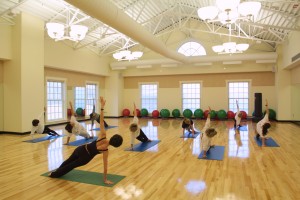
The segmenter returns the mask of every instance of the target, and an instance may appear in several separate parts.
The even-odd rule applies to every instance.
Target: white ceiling
[[[66,24],[82,24],[88,26],[89,30],[85,39],[77,43],[67,40],[61,41],[75,49],[88,48],[99,56],[106,55],[110,55],[118,50],[133,47],[139,43],[117,31],[108,25],[103,23],[97,19],[90,17],[75,7],[61,0],[0,0],[0,25],[14,25],[14,18],[18,13],[23,12],[29,13],[40,18],[46,22],[60,22]],[[173,31],[181,31],[191,36],[195,35],[201,32],[224,36],[229,35],[221,29],[227,27],[219,22],[215,22],[207,23],[199,19],[197,12],[197,8],[214,4],[215,0],[105,0],[113,4],[135,21],[155,37],[159,39]],[[240,21],[233,25],[233,37],[242,38],[267,44],[275,51],[276,46],[284,41],[291,31],[300,31],[299,21],[300,7],[300,0],[287,1],[279,0],[259,0],[262,4],[262,8],[254,22],[246,21]],[[200,30],[195,30],[189,27],[190,22],[202,23],[204,28]]]

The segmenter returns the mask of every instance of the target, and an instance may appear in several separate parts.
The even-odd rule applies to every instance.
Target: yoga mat
[[[29,140],[23,141],[24,142],[35,143],[44,141],[54,139],[61,137],[64,137],[64,135],[59,135],[61,136],[47,136],[39,138],[37,138]]]
[[[265,143],[267,147],[279,147],[279,145],[271,138],[267,138],[269,139],[265,140]],[[257,139],[258,138],[254,137],[255,140],[258,145],[258,146],[262,146],[262,142],[261,138]]]
[[[125,149],[125,151],[132,151],[142,152],[154,146],[160,142],[160,140],[154,140],[150,142],[140,143],[133,146],[133,151],[131,148],[131,147]]]
[[[215,160],[223,160],[225,148],[225,146],[215,146],[213,147],[212,147],[208,150],[206,154],[207,158],[203,158],[202,155],[203,157],[203,150],[198,157],[198,159]]]
[[[103,178],[103,173],[93,172],[78,170],[75,169],[71,171],[58,179],[66,180],[76,182],[90,184],[95,185],[108,187],[112,187],[126,177],[124,176],[117,175],[111,174],[107,174],[107,179],[113,182],[113,184],[109,185],[104,183]],[[47,172],[43,174],[40,176],[44,176],[48,177],[49,172]]]
[[[194,137],[193,136],[193,134],[189,132],[185,132],[184,135],[181,136],[181,138],[193,138],[199,137],[197,136],[201,133],[197,131],[195,131]]]
[[[247,126],[240,126],[239,129],[241,131],[248,131]]]
[[[105,128],[105,130],[117,127],[118,126],[109,126]],[[100,128],[93,128],[95,129],[91,129],[93,130],[100,131]]]
[[[90,139],[85,139],[85,138],[73,141],[74,142],[69,142],[69,144],[67,145],[72,146],[80,146],[88,143],[93,142],[93,141],[98,139],[98,137],[94,137]]]

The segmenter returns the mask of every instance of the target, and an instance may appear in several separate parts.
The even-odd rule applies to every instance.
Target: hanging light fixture
[[[226,42],[221,45],[212,46],[212,50],[216,53],[221,54],[225,54],[230,53],[228,54],[237,53],[241,53],[245,51],[249,48],[249,44],[245,43],[243,43],[237,44],[236,42],[232,42],[231,39],[231,25],[227,25],[229,26],[229,42]]]
[[[57,41],[67,39],[77,42],[83,40],[85,37],[88,30],[88,27],[81,25],[71,25],[69,35],[65,35],[65,27],[63,24],[51,22],[46,24],[47,32],[49,36]]]
[[[132,52],[129,50],[122,50],[124,51],[120,51],[113,54],[113,56],[116,60],[120,61],[129,60],[127,61],[134,60],[141,58],[143,54],[144,53],[140,51],[136,51]]]
[[[198,9],[198,14],[199,18],[205,21],[211,22],[215,21],[219,21],[223,24],[230,24],[242,19],[246,20],[250,20],[254,21],[255,15],[256,17],[261,8],[261,3],[259,2],[253,1],[249,1],[240,3],[240,0],[216,0],[216,6],[212,6],[202,7]]]

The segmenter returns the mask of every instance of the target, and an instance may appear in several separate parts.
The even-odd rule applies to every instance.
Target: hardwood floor
[[[220,161],[197,159],[200,152],[200,137],[193,139],[181,139],[181,119],[140,119],[140,124],[145,133],[152,139],[160,139],[160,143],[145,152],[131,152],[123,150],[130,145],[130,134],[128,128],[132,118],[122,118],[118,119],[106,119],[108,124],[118,126],[108,130],[108,136],[118,133],[124,137],[124,144],[119,148],[109,147],[109,164],[108,173],[127,176],[112,188],[49,178],[40,175],[46,172],[57,168],[73,151],[75,147],[62,145],[66,141],[66,137],[59,138],[54,141],[47,141],[36,143],[28,143],[22,141],[30,139],[30,135],[24,136],[0,134],[0,153],[0,199],[102,199],[106,200],[121,199],[139,199],[162,200],[177,199],[181,200],[194,199],[231,199],[235,200],[246,199],[273,199],[296,200],[300,198],[300,127],[292,123],[273,122],[269,134],[281,147],[259,147],[254,140],[254,130],[255,124],[250,121],[243,122],[247,127],[247,131],[240,131],[240,138],[235,136],[233,129],[233,121],[212,121],[212,127],[216,128],[218,133],[213,139],[213,144],[225,147],[224,159]],[[102,155],[98,155],[88,164],[77,169],[103,173]],[[204,125],[205,120],[194,120],[196,129],[201,130]],[[64,126],[56,126],[51,128],[62,134],[64,133]],[[84,123],[89,131],[90,121]],[[46,135],[35,135],[40,138]],[[96,135],[97,131],[90,132]],[[71,137],[71,141],[76,139]]]

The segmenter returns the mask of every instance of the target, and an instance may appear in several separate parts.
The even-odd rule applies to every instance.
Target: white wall
[[[292,96],[291,100],[292,98],[291,108],[292,116],[292,120],[299,121],[300,121],[300,108],[299,104],[300,100],[300,84],[294,84],[296,85],[292,85]]]
[[[100,75],[109,76],[109,62],[112,57],[101,57],[92,52],[88,49],[84,48],[78,50],[74,50],[70,47],[66,45],[61,41],[56,42],[47,36],[46,35],[45,42],[45,50],[44,48],[45,55],[45,59],[44,66],[49,67],[60,69],[73,71],[80,72],[88,73],[96,75]]]
[[[12,26],[6,25],[2,25],[1,23],[0,28],[0,60],[8,60],[12,58]]]
[[[3,116],[4,118],[4,98],[3,83],[3,63],[4,62],[0,61],[0,131],[3,131],[4,129],[3,124],[4,120]]]
[[[299,53],[300,53],[300,45],[298,45],[300,40],[300,33],[299,31],[297,32],[291,32],[288,37],[284,42],[282,46],[283,49],[282,54],[282,64],[283,68],[287,68],[288,67],[293,63],[291,59],[292,59],[292,57]]]

